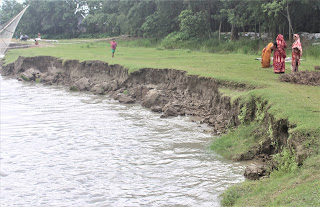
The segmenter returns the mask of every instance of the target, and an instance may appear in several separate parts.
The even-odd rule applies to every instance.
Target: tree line
[[[154,38],[162,38],[170,35],[180,40],[186,40],[192,38],[209,38],[214,34],[222,32],[231,32],[231,39],[239,39],[239,32],[253,32],[257,34],[268,33],[273,37],[280,33],[289,38],[295,33],[303,32],[318,33],[320,29],[320,0],[59,0],[48,0],[44,1],[36,0],[26,0],[22,5],[15,0],[3,0],[0,12],[0,25],[8,21],[23,9],[25,5],[30,5],[20,22],[17,31],[26,34],[38,34],[65,35],[71,37],[77,37],[82,34],[106,33],[110,36],[127,35]]]

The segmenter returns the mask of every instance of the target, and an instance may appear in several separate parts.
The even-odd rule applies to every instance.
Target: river
[[[78,206],[116,206],[219,206],[219,195],[229,186],[243,181],[244,165],[225,160],[210,150],[209,146],[213,136],[205,132],[208,127],[191,121],[189,117],[180,117],[161,119],[159,114],[150,111],[138,105],[123,105],[105,96],[96,96],[88,93],[78,92],[71,92],[64,87],[52,86],[46,86],[39,84],[19,82],[13,79],[8,79],[0,76],[1,86],[1,106],[0,199],[1,206],[46,206]]]

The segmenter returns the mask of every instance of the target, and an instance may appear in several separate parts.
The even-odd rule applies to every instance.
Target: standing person
[[[275,42],[274,45],[273,49],[274,51],[273,61],[274,73],[284,73],[285,65],[285,61],[286,55],[284,49],[278,46],[277,42]]]
[[[276,58],[276,62],[277,68],[278,69],[274,68],[274,72],[277,73],[284,73],[285,71],[285,57],[286,59],[285,49],[287,48],[287,44],[284,39],[283,36],[284,35],[279,34],[276,39],[277,47],[277,54],[276,56],[274,52],[274,58]],[[275,59],[274,60],[275,62]]]
[[[117,46],[117,42],[116,44],[114,37],[110,43],[111,43],[112,59],[113,57],[114,59],[114,54]]]
[[[267,68],[271,67],[270,63],[272,50],[273,50],[273,43],[269,43],[262,51],[262,53],[261,64],[262,68]]]
[[[300,58],[302,55],[302,48],[299,35],[294,33],[293,38],[295,41],[292,46],[292,67],[291,65],[292,72],[298,72],[298,67],[300,64]]]

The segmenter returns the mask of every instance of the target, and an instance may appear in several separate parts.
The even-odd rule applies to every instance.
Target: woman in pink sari
[[[285,57],[286,59],[285,49],[287,46],[287,44],[284,39],[282,35],[280,34],[279,34],[276,39],[276,49],[274,49],[273,63],[274,69],[274,73],[284,73],[285,71]]]
[[[292,46],[292,64],[291,69],[292,67],[292,72],[298,72],[298,67],[300,64],[300,58],[302,55],[302,48],[299,35],[298,34],[294,34],[293,37],[295,41]]]

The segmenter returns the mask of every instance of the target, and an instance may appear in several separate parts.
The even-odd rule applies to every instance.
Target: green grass
[[[232,87],[232,89],[225,87],[220,87],[219,90],[219,92],[223,94],[223,96],[227,96],[231,97],[231,102],[233,102],[239,98],[247,95],[248,93],[248,91],[246,90],[241,90],[233,89]]]
[[[237,159],[237,157],[233,157],[242,154],[244,154],[250,150],[253,145],[259,141],[253,136],[255,135],[251,135],[257,126],[256,122],[252,124],[248,126],[244,125],[239,126],[236,130],[232,130],[221,138],[219,138],[213,141],[214,144],[211,145],[211,149],[224,157],[228,159]],[[246,136],[249,135],[251,136]]]

